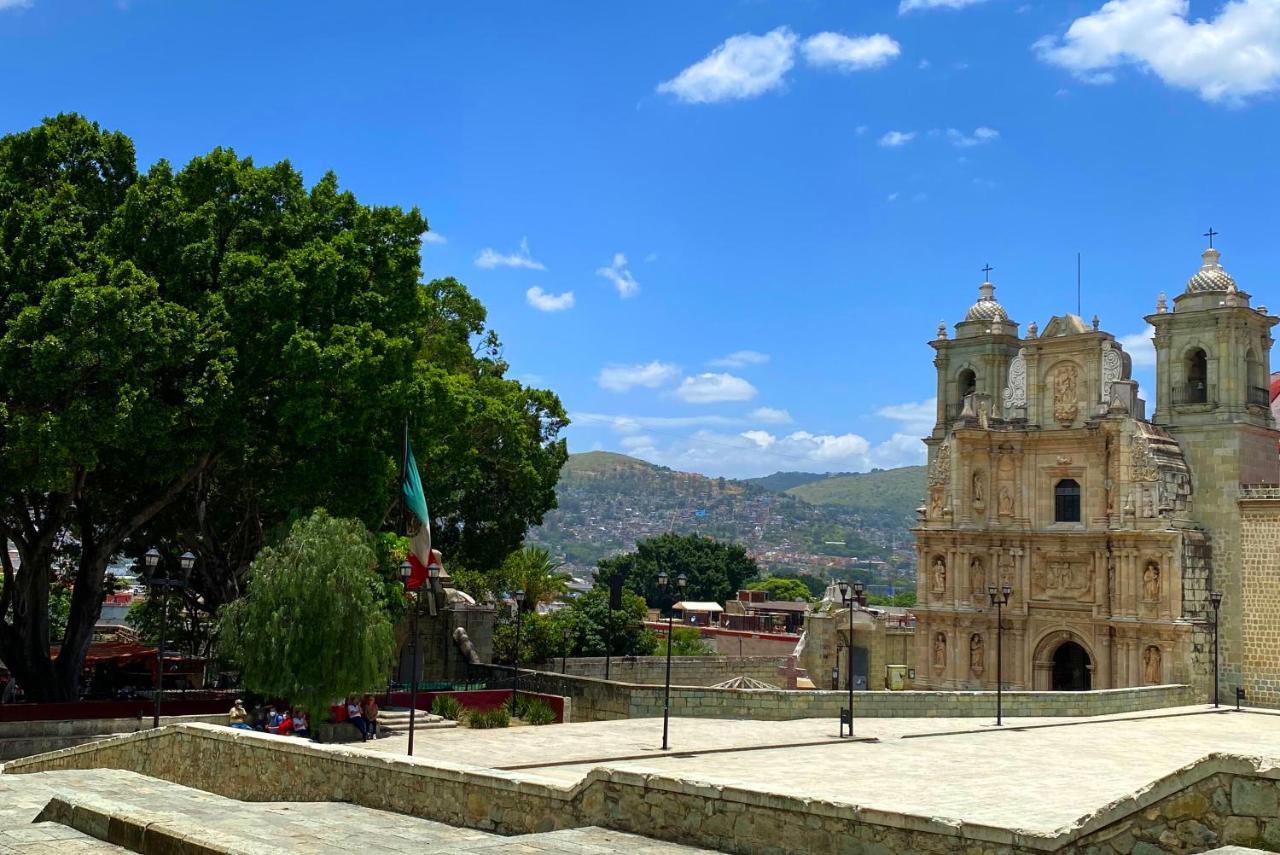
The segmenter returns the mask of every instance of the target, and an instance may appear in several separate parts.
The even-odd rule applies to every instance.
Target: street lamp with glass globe
[[[190,551],[184,552],[179,558],[179,566],[183,574],[177,578],[158,576],[161,559],[161,553],[153,546],[143,555],[143,562],[146,569],[146,584],[151,591],[163,591],[162,600],[162,617],[156,655],[155,695],[154,702],[153,727],[159,728],[162,709],[164,661],[168,616],[168,592],[173,589],[184,589],[188,586],[187,578],[196,561],[196,556]]]

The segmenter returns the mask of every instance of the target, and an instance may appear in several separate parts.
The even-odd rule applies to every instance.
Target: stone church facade
[[[936,339],[937,421],[928,439],[928,491],[917,527],[918,575],[916,686],[951,689],[993,688],[996,681],[996,626],[987,586],[1010,586],[1010,604],[1004,608],[1003,671],[1006,688],[1079,690],[1190,682],[1208,691],[1212,676],[1212,590],[1223,592],[1220,622],[1222,685],[1259,684],[1245,657],[1270,630],[1249,615],[1248,601],[1280,602],[1277,559],[1262,544],[1277,542],[1280,494],[1268,506],[1265,487],[1280,481],[1277,433],[1267,394],[1272,326],[1279,321],[1239,289],[1212,247],[1171,307],[1162,293],[1148,322],[1155,328],[1156,400],[1150,419],[1131,374],[1131,359],[1113,335],[1073,315],[1054,317],[1040,331],[1033,322],[1022,335],[986,282],[952,338],[941,324]],[[1275,671],[1280,650],[1253,656]]]

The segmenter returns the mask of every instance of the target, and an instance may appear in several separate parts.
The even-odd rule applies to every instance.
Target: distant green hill
[[[830,477],[826,474],[802,472],[777,472],[771,475],[743,480],[747,483],[775,492],[785,492],[793,488]]]
[[[909,520],[924,501],[926,469],[923,465],[870,472],[834,475],[805,483],[786,489],[787,493],[816,505],[836,505],[860,510],[865,512],[884,511]]]
[[[905,503],[886,500],[877,487],[892,475],[886,471],[851,477],[784,472],[766,479],[736,480],[682,472],[612,452],[597,451],[570,455],[557,486],[558,508],[547,514],[542,525],[529,532],[529,541],[546,546],[576,569],[590,569],[600,558],[633,548],[636,541],[668,531],[694,532],[741,544],[764,558],[762,562],[775,571],[812,571],[826,576],[833,565],[813,558],[883,560],[900,565],[910,562],[910,526],[915,516],[901,509],[908,503],[914,509],[920,497]],[[818,504],[792,492],[765,487],[769,483],[801,490],[847,477],[870,479],[868,507],[840,503]]]

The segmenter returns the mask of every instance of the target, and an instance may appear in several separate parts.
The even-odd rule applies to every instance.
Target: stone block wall
[[[1246,490],[1239,501],[1241,513],[1241,538],[1242,654],[1243,683],[1249,705],[1280,706],[1280,488]],[[1221,691],[1225,700],[1234,701],[1234,684],[1223,683]]]
[[[816,717],[835,717],[847,703],[847,692],[823,690],[745,690],[682,686],[672,686],[670,700],[672,716],[767,720],[788,720]],[[1199,702],[1197,690],[1183,684],[1081,692],[1047,692],[1019,691],[1002,693],[1005,716],[1090,716],[1183,706]],[[662,716],[664,687],[632,684],[541,672],[523,672],[520,683],[525,689],[571,698],[575,722]],[[992,691],[871,691],[854,693],[854,717],[977,717],[994,715],[997,694]],[[507,669],[492,669],[501,675]]]
[[[781,687],[786,678],[779,675],[779,669],[786,664],[786,657],[774,656],[758,657],[688,656],[673,657],[671,662],[672,684],[688,686],[710,686],[741,676],[746,676]],[[643,657],[616,657],[611,660],[609,671],[610,679],[624,683],[658,685],[665,684],[666,658],[661,656]],[[565,663],[567,675],[605,679],[605,659],[601,657],[568,658]],[[548,672],[559,672],[560,661],[545,663],[541,670]]]
[[[120,768],[244,801],[278,801],[280,780],[289,780],[288,795],[300,801],[340,801],[503,834],[520,834],[594,825],[731,853],[842,853],[957,852],[1011,855],[1051,852],[1091,855],[1140,855],[1203,851],[1221,843],[1280,847],[1280,771],[1255,758],[1213,754],[1057,832],[1044,834],[939,819],[609,768],[595,769],[576,785],[561,785],[536,776],[323,746],[204,725],[190,725],[125,736],[5,765],[4,774],[94,768]]]

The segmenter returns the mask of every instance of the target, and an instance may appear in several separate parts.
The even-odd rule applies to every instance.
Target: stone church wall
[[[1249,704],[1280,707],[1280,488],[1255,488],[1244,493],[1240,498],[1241,520],[1242,585],[1241,590],[1243,613],[1242,635],[1243,683]],[[1222,690],[1223,700],[1234,699],[1234,683],[1223,682]]]

